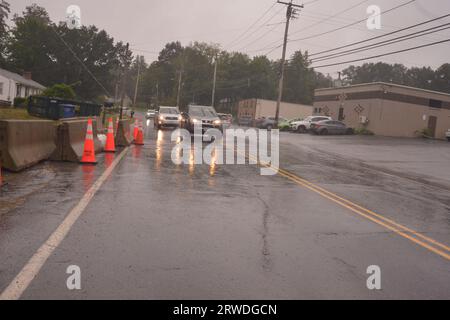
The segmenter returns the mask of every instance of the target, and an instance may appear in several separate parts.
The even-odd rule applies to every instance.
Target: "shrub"
[[[13,103],[14,107],[19,108],[26,108],[27,106],[27,99],[25,98],[19,97],[15,97]]]
[[[68,85],[64,84],[56,84],[51,87],[50,87],[45,90],[44,91],[42,95],[44,96],[57,98],[70,99],[74,99],[76,95],[72,87]]]
[[[425,138],[432,138],[432,130],[428,128],[424,128],[424,129],[417,131],[416,130],[416,134],[420,137]]]
[[[368,129],[364,127],[362,128],[358,128],[354,130],[354,134],[361,135],[365,135],[369,136],[374,135],[374,133]]]

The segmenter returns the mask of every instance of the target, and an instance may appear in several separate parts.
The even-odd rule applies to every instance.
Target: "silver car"
[[[347,127],[343,122],[331,120],[323,120],[325,121],[321,121],[314,123],[311,124],[310,131],[313,133],[321,135],[333,134],[337,135],[342,134],[353,134],[353,129]]]
[[[171,128],[176,128],[180,127],[181,122],[182,118],[179,109],[175,107],[170,107],[160,106],[159,110],[155,116],[154,123],[155,128],[158,129],[170,127]]]

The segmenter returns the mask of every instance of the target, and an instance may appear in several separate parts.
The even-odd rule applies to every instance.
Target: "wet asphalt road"
[[[258,167],[246,165],[174,165],[171,160],[172,144],[169,131],[155,132],[151,124],[146,129],[146,146],[132,146],[60,245],[55,250],[23,295],[23,299],[329,299],[419,299],[450,298],[450,261],[282,176],[260,176]],[[368,137],[320,137],[283,133],[281,137],[280,166],[330,191],[447,245],[450,241],[450,143]],[[45,162],[22,174],[7,176],[8,185],[0,194],[0,292],[6,287],[117,155],[102,155],[97,167],[84,167],[74,164]],[[81,269],[82,291],[69,291],[66,286],[66,267],[77,264]],[[371,265],[379,265],[382,273],[382,290],[368,291],[366,268]]]

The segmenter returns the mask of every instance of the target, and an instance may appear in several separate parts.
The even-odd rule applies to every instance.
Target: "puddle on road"
[[[1,188],[0,195],[0,216],[22,205],[28,196],[44,188],[56,175],[55,171],[47,164],[41,164],[33,168],[24,171],[20,173],[6,173],[4,179],[5,185]]]

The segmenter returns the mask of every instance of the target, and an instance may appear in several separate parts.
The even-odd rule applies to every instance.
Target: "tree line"
[[[127,43],[117,41],[104,30],[100,30],[94,26],[84,26],[79,29],[69,29],[64,22],[53,23],[44,7],[34,4],[27,7],[21,15],[15,14],[12,18],[12,27],[8,27],[7,23],[10,12],[8,3],[4,0],[0,0],[0,67],[17,73],[32,72],[33,79],[47,86],[58,84],[67,84],[73,89],[78,98],[99,101],[107,97],[119,100],[125,96],[134,99],[136,83],[139,83],[136,102],[141,105],[176,105],[179,97],[181,107],[193,103],[211,105],[214,66],[217,62],[217,77],[215,103],[236,101],[247,98],[276,99],[281,62],[277,60],[271,60],[264,55],[252,57],[244,53],[223,51],[219,45],[196,42],[184,46],[179,42],[168,43],[160,52],[156,61],[147,63],[143,57],[134,55]],[[380,62],[348,67],[341,71],[345,84],[355,84],[378,81],[389,82],[445,92],[450,92],[450,65],[446,64],[435,70],[428,68],[407,68],[400,64],[389,64]],[[299,51],[293,54],[287,62],[283,98],[286,102],[309,104],[313,102],[315,88],[332,87],[334,79],[313,69],[307,51]]]

